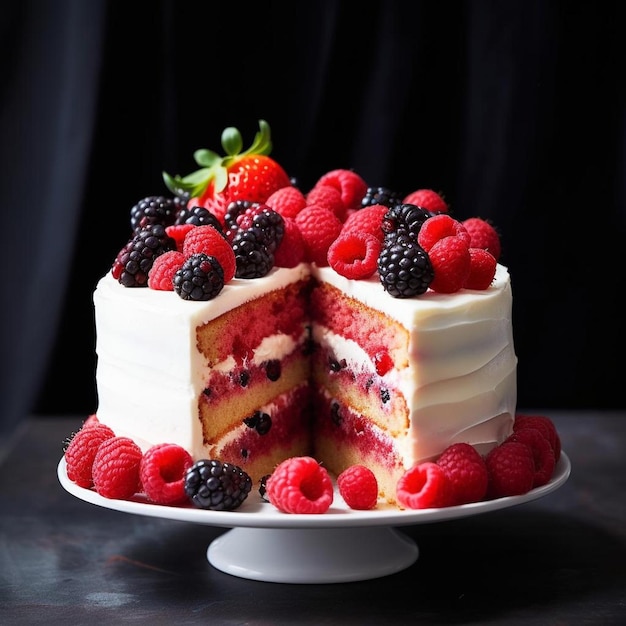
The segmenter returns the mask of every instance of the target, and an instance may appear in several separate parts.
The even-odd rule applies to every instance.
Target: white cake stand
[[[228,528],[227,532],[212,541],[207,550],[208,561],[218,570],[243,578],[269,582],[310,584],[347,582],[371,579],[393,574],[411,566],[418,558],[419,551],[415,542],[395,527],[463,518],[523,504],[545,496],[562,486],[570,476],[571,464],[563,452],[550,482],[523,495],[439,509],[401,510],[381,502],[373,511],[350,510],[336,491],[333,504],[327,513],[319,515],[284,514],[252,492],[240,508],[234,511],[208,511],[189,506],[173,507],[153,504],[138,498],[129,501],[104,498],[92,490],[79,487],[68,479],[64,458],[59,462],[57,471],[59,480],[64,489],[77,498],[98,506],[127,513]]]

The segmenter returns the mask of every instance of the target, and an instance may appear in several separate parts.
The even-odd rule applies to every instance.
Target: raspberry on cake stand
[[[210,543],[207,552],[208,561],[218,570],[238,577],[269,582],[310,584],[350,582],[383,577],[410,567],[418,558],[418,547],[413,540],[400,531],[397,527],[462,518],[523,504],[547,495],[562,486],[570,476],[571,464],[566,454],[562,452],[550,482],[521,496],[512,496],[457,506],[416,510],[402,510],[383,504],[372,510],[353,510],[346,505],[336,489],[334,502],[326,514],[285,514],[260,499],[249,498],[236,511],[213,511],[184,506],[168,506],[153,504],[144,499],[121,500],[104,498],[94,490],[78,486],[67,477],[65,458],[60,460],[57,471],[58,478],[64,489],[77,498],[98,506],[127,513],[202,524],[230,529]]]

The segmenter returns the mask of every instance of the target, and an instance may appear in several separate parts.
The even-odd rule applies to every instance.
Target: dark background
[[[0,29],[2,84],[0,103],[1,208],[5,223],[2,269],[2,386],[0,390],[0,430],[13,427],[28,411],[46,415],[93,412],[96,408],[92,291],[130,235],[129,210],[143,196],[166,193],[160,172],[186,174],[194,169],[193,150],[204,147],[220,151],[221,129],[237,125],[249,145],[262,117],[271,125],[275,157],[306,192],[326,170],[353,167],[371,185],[383,185],[407,192],[423,186],[442,191],[458,219],[476,215],[493,220],[502,235],[502,261],[511,271],[514,295],[514,333],[518,360],[518,405],[524,408],[622,408],[624,329],[618,299],[624,287],[623,251],[626,232],[626,126],[624,22],[616,2],[429,2],[425,1],[224,3],[157,0],[151,2],[32,0],[7,7]]]

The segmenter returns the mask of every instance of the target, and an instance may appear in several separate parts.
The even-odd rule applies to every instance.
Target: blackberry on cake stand
[[[68,479],[64,458],[58,463],[57,476],[63,488],[76,497],[97,506],[127,513],[202,524],[230,529],[212,541],[207,550],[207,559],[212,566],[225,573],[242,578],[268,582],[306,584],[350,582],[378,578],[405,570],[417,561],[419,553],[417,543],[397,528],[404,526],[463,518],[502,509],[532,501],[552,493],[567,481],[571,470],[569,458],[562,452],[550,482],[523,495],[506,497],[457,506],[417,510],[404,510],[382,503],[372,510],[353,510],[346,506],[336,489],[333,503],[326,514],[284,514],[260,497],[247,499],[238,509],[231,511],[204,510],[187,506],[166,506],[153,504],[144,499],[120,500],[104,498],[93,490],[80,487]]]

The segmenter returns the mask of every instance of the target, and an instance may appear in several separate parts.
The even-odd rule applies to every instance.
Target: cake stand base
[[[282,529],[237,527],[226,532],[211,543],[207,551],[207,559],[216,569],[238,577],[269,582],[304,584],[351,582],[381,577],[398,572],[412,565],[418,559],[418,548],[413,540],[391,527],[325,528],[312,529],[308,528]]]

